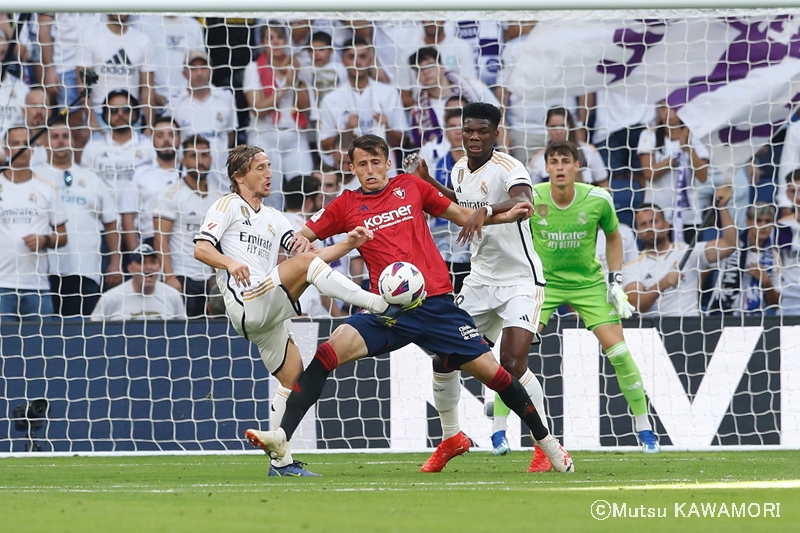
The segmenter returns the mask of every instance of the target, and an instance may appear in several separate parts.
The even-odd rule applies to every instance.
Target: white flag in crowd
[[[697,137],[709,145],[713,165],[726,170],[748,161],[759,147],[766,143],[791,115],[796,102],[800,100],[800,18],[787,15],[768,18],[689,19],[648,21],[542,21],[524,41],[521,57],[527,58],[515,66],[509,91],[524,93],[526,98],[542,101],[567,95],[577,96],[603,89],[624,92],[631,101],[653,103],[665,98]]]

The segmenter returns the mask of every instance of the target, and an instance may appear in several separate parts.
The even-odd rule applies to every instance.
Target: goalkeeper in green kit
[[[546,282],[544,303],[541,312],[539,331],[544,328],[553,312],[565,302],[575,309],[587,327],[598,339],[606,356],[613,365],[620,388],[634,415],[635,428],[644,453],[659,453],[660,446],[650,424],[641,376],[627,348],[620,319],[630,317],[634,311],[623,289],[621,273],[623,252],[618,220],[611,195],[603,188],[574,181],[581,170],[576,146],[569,142],[553,142],[545,150],[546,169],[551,181],[533,186],[534,215],[530,218],[534,247],[543,264]],[[603,230],[607,240],[606,250],[609,272],[607,281],[595,253],[598,228]],[[549,471],[551,466],[545,455],[537,449],[529,471]],[[497,397],[494,406],[495,428],[499,427],[497,416],[508,413],[507,409]]]

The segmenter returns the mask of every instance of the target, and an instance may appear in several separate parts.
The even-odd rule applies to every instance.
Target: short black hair
[[[473,102],[464,106],[462,113],[462,121],[466,121],[468,118],[486,120],[491,124],[494,129],[497,129],[502,119],[502,111],[497,107],[491,104],[482,102]]]
[[[544,154],[545,163],[551,155],[560,155],[565,156],[569,155],[576,162],[580,161],[578,149],[576,145],[569,141],[557,141],[549,144],[546,148]]]
[[[455,117],[461,119],[461,111],[458,109],[450,109],[445,112],[444,118],[444,122],[445,124],[451,119]]]
[[[370,44],[361,36],[356,35],[349,39],[343,44],[341,48],[342,52],[344,52],[348,50],[353,49],[358,46],[370,46]]]
[[[313,43],[317,42],[321,43],[325,46],[332,46],[332,38],[330,34],[326,32],[321,31],[317,31],[312,34],[310,42]]]
[[[663,210],[658,204],[650,202],[644,202],[636,205],[636,213],[647,210],[652,210],[656,214],[656,218],[660,218],[662,220],[666,220]],[[635,224],[635,218],[634,221]]]
[[[174,130],[176,130],[176,134],[180,129],[180,127],[173,117],[169,115],[161,115],[154,120],[153,127],[163,123],[169,123]]]
[[[409,56],[409,63],[411,67],[418,69],[421,62],[432,58],[436,64],[440,64],[440,58],[438,50],[432,46],[426,46],[419,49]]]
[[[298,175],[285,182],[283,186],[283,192],[286,209],[298,210],[302,209],[304,201],[309,197],[313,195],[321,192],[321,183],[319,179],[313,176],[308,176]]]

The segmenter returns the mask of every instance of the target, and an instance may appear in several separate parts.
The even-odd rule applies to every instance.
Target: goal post
[[[348,73],[336,57],[355,28],[368,27],[375,51],[375,73],[396,94],[400,129],[442,142],[447,136],[444,95],[419,99],[420,86],[408,57],[423,45],[423,21],[444,21],[449,71],[460,73],[448,80],[476,99],[494,98],[504,107],[507,147],[535,176],[537,155],[560,126],[545,127],[548,109],[564,106],[600,176],[591,180],[609,188],[621,221],[632,227],[636,205],[653,199],[641,170],[639,139],[656,120],[658,103],[663,100],[689,129],[704,153],[708,174],[687,193],[701,220],[717,188],[730,184],[734,190],[731,211],[737,231],[747,230],[748,211],[758,202],[771,204],[786,218],[794,215],[785,177],[800,166],[800,131],[794,134],[800,93],[800,11],[794,2],[652,0],[647,3],[617,0],[600,8],[592,1],[530,2],[409,1],[386,8],[361,0],[332,3],[324,0],[281,2],[267,13],[262,2],[240,1],[221,9],[219,2],[122,2],[115,10],[133,13],[129,25],[152,40],[156,49],[144,71],[155,72],[153,92],[164,97],[153,112],[177,117],[184,66],[187,44],[170,38],[171,15],[198,18],[215,81],[231,104],[229,125],[206,131],[215,138],[264,143],[281,178],[309,176],[342,162],[318,148],[325,135],[323,101]],[[253,346],[236,334],[226,319],[204,317],[186,321],[3,320],[0,324],[0,455],[36,450],[63,453],[239,452],[248,449],[244,429],[268,426],[270,402],[278,382],[269,376]],[[751,266],[746,262],[708,265],[692,316],[636,317],[623,322],[628,347],[641,372],[655,430],[667,450],[800,448],[800,307],[800,269],[788,222],[770,241],[775,256],[752,255],[796,307],[767,305],[756,284],[736,288],[759,305],[720,317],[712,303],[731,294],[722,274]],[[432,401],[430,355],[413,344],[398,351],[337,369],[293,438],[295,451],[355,450],[426,451],[438,444],[442,432]],[[543,344],[531,348],[529,365],[543,385],[551,429],[570,450],[635,450],[638,444],[632,418],[613,371],[594,338],[568,309],[562,309],[543,333]],[[306,37],[287,44],[304,88],[324,95],[310,100],[304,125],[281,112],[259,115],[248,102],[247,92],[264,80],[245,71],[264,49],[261,29],[267,22]],[[460,424],[481,450],[490,450],[491,423],[483,408],[494,397],[472,378],[462,377]],[[18,38],[31,55],[22,61],[22,81],[28,89],[40,83],[47,67],[54,67],[61,80],[77,66],[70,54],[55,53],[55,65],[43,65],[41,29],[34,15],[29,33]],[[341,321],[322,314],[294,321],[297,343],[306,364]],[[9,1],[6,10],[59,14],[97,13],[80,24],[104,24],[98,2]],[[333,82],[315,78],[309,40],[315,31],[331,34]],[[0,132],[24,119],[23,105],[0,85]],[[467,254],[448,243],[448,225],[430,224],[455,275]],[[508,428],[513,450],[533,445],[516,418]],[[65,31],[79,48],[92,27]],[[631,230],[627,260],[638,256],[635,234]],[[77,237],[98,233],[96,226],[72,228]],[[697,228],[706,242],[717,237],[716,228]],[[206,134],[187,119],[181,130]],[[612,145],[613,133],[626,131],[622,144]],[[616,154],[628,151],[627,163],[615,164]],[[217,185],[223,191],[227,180],[218,172]],[[297,112],[298,98],[282,111]],[[78,181],[62,194],[71,199]],[[420,116],[437,123],[427,129]],[[302,198],[315,205],[314,192]],[[51,267],[59,254],[50,251]],[[140,219],[135,230],[144,238]]]

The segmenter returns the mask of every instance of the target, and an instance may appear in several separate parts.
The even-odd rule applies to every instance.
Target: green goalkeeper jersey
[[[598,227],[608,233],[615,231],[619,224],[611,195],[603,188],[583,183],[575,183],[575,198],[567,208],[559,208],[551,198],[551,183],[545,182],[533,186],[534,213],[530,220],[535,250],[542,261],[547,285],[559,288],[585,287],[605,282],[602,267],[596,256],[596,244]]]

